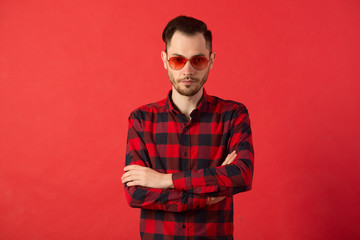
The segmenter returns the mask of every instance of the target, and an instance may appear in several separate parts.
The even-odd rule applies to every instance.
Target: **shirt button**
[[[184,131],[188,131],[188,127],[186,127],[185,126]]]
[[[186,225],[184,223],[182,227],[183,227],[184,230],[186,227]]]

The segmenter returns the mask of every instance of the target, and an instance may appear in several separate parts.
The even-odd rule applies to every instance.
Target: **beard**
[[[209,70],[208,70],[202,79],[191,77],[193,76],[187,76],[187,77],[176,80],[175,79],[168,70],[168,76],[170,81],[179,94],[185,96],[189,96],[187,97],[193,96],[199,92],[199,91],[205,83],[207,81]],[[185,80],[189,80],[194,81],[194,83],[190,85],[181,86],[180,83]]]

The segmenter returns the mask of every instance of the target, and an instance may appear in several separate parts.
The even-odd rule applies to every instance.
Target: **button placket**
[[[190,170],[191,166],[189,155],[190,145],[190,126],[191,122],[190,122],[186,124],[183,130],[183,132],[186,137],[187,141],[186,140],[186,145],[184,147],[183,158],[187,160],[188,164],[188,169],[186,170]]]

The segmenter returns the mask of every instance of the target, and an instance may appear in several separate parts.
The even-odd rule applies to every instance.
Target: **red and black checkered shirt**
[[[141,239],[166,240],[179,239],[233,239],[233,194],[250,190],[252,182],[254,156],[248,112],[244,105],[233,101],[225,100],[206,94],[204,89],[204,94],[197,107],[191,114],[191,122],[174,107],[171,98],[171,91],[166,99],[140,107],[130,114],[127,144],[126,165],[135,164],[152,168],[162,173],[172,173],[174,189],[157,189],[138,186],[129,187],[125,186],[127,199],[131,207],[141,208],[140,231]],[[234,150],[238,153],[236,159],[229,165],[221,166],[227,155]],[[207,205],[207,197],[226,196],[225,200],[212,205]]]

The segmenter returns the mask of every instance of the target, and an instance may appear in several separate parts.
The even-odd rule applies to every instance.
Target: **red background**
[[[359,239],[360,194],[359,182],[360,58],[360,4],[358,0],[291,1],[285,0],[255,1],[103,1],[19,1],[1,0],[0,5],[0,240],[46,239],[61,240],[138,239],[139,210],[130,208],[126,203],[120,178],[124,164],[128,113],[138,106],[164,98],[171,86],[160,58],[160,51],[165,47],[160,38],[162,31],[168,21],[177,15],[184,14],[203,19],[213,32],[217,59],[206,86],[209,94],[246,103],[251,116],[256,159],[253,191],[235,195],[235,239]]]

